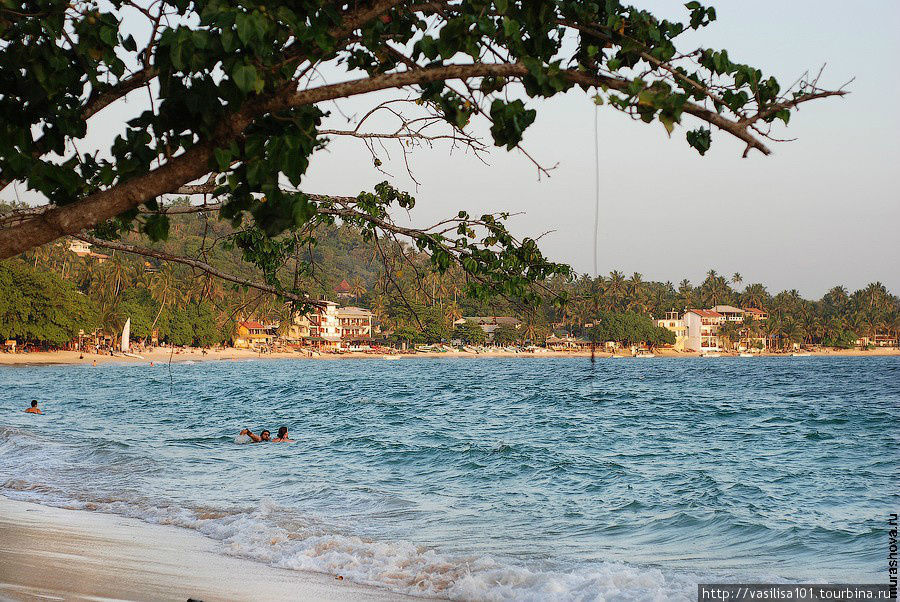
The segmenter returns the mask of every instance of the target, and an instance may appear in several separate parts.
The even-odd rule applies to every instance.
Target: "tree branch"
[[[259,116],[288,109],[381,90],[450,79],[490,75],[509,76],[524,73],[525,67],[517,64],[471,64],[444,66],[404,72],[385,74],[293,92],[284,90],[245,103],[244,107],[218,128],[213,139],[203,141],[154,170],[70,204],[49,209],[38,217],[10,229],[0,230],[0,259],[11,257],[29,248],[44,244],[62,236],[75,234],[136,207],[155,197],[168,193],[209,173],[214,149],[240,137],[244,130]]]
[[[322,301],[312,300],[288,291],[280,290],[268,284],[256,282],[226,273],[204,262],[190,258],[174,255],[164,252],[116,241],[110,241],[98,238],[85,233],[79,233],[74,237],[95,246],[162,260],[169,262],[177,263],[198,269],[220,279],[268,293],[286,298],[290,300],[315,306],[322,307],[327,304]]]

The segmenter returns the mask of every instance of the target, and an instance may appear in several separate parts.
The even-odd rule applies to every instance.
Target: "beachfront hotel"
[[[683,324],[684,349],[690,351],[704,352],[719,351],[723,349],[722,339],[719,333],[721,326],[729,322],[742,325],[748,316],[754,320],[759,321],[768,319],[768,314],[756,308],[749,308],[743,309],[728,305],[717,305],[709,309],[691,309],[686,311],[680,323]],[[748,349],[756,345],[765,346],[765,337],[753,337],[748,328],[738,344],[738,349]],[[671,319],[676,312],[667,312],[667,320],[656,320],[657,326],[665,327],[679,335],[679,322]]]
[[[291,323],[285,331],[285,340],[295,344],[307,344],[320,350],[334,350],[357,347],[370,342],[372,338],[374,314],[369,310],[358,307],[338,307],[337,302],[323,301],[308,313],[294,315]]]
[[[372,330],[374,314],[370,311],[363,308],[352,306],[339,308],[337,311],[337,317],[341,341],[343,346],[350,348],[357,347],[361,345],[366,345],[372,340]]]
[[[690,351],[709,352],[722,350],[719,334],[719,327],[727,321],[726,315],[710,309],[691,309],[685,312],[683,319],[687,333],[685,348]]]

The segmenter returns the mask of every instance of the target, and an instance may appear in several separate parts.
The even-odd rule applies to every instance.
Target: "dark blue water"
[[[221,541],[222,551],[282,567],[322,571],[402,591],[470,599],[693,599],[698,580],[886,581],[887,514],[900,508],[898,432],[900,413],[900,358],[813,358],[625,359],[621,360],[553,359],[447,359],[217,362],[174,366],[26,367],[0,369],[0,495],[41,502],[111,512],[192,528]],[[233,440],[242,427],[275,429],[287,424],[295,444],[236,445]],[[40,398],[46,416],[20,412],[31,398]]]

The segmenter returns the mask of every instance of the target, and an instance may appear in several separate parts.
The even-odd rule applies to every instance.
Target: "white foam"
[[[603,562],[568,567],[564,570],[524,565],[485,555],[453,556],[407,541],[380,541],[349,534],[264,499],[256,507],[226,510],[219,508],[183,507],[176,504],[154,503],[144,498],[93,494],[83,489],[68,492],[36,475],[20,471],[15,478],[0,482],[0,492],[9,497],[58,506],[117,514],[155,523],[193,529],[221,543],[222,552],[281,568],[339,575],[350,581],[387,588],[397,592],[462,600],[496,601],[511,600],[688,600],[695,596],[697,578],[682,574],[665,574],[658,569]],[[13,460],[41,449],[46,461],[53,462],[56,452],[47,457],[48,446],[25,431],[0,428],[0,466],[10,467]],[[59,446],[63,456],[71,452],[64,444]]]

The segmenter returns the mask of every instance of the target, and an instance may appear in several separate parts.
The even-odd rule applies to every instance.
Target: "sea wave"
[[[593,563],[568,570],[546,570],[502,561],[491,556],[454,556],[408,541],[382,541],[332,531],[318,520],[298,516],[291,510],[265,498],[257,507],[227,511],[217,508],[189,508],[176,505],[155,505],[133,498],[74,495],[49,485],[10,479],[0,485],[0,492],[9,498],[77,510],[102,512],[138,519],[149,523],[191,529],[219,542],[222,553],[289,570],[308,571],[340,576],[347,580],[416,596],[490,602],[508,600],[691,600],[700,575],[688,573],[666,573],[656,568],[634,566],[615,562]]]
[[[212,362],[166,373],[125,366],[90,371],[77,366],[0,371],[0,387],[13,402],[0,427],[0,493],[22,500],[117,514],[195,530],[219,542],[222,552],[285,568],[318,571],[402,592],[461,599],[646,600],[696,597],[696,582],[816,578],[863,582],[881,575],[880,537],[884,507],[900,499],[894,490],[900,394],[890,358],[798,364],[760,358],[753,366],[676,361],[590,365],[574,360],[463,362],[422,361],[388,362]],[[233,445],[240,428],[275,428],[287,424],[296,445]],[[24,400],[40,398],[44,416],[23,414]]]

